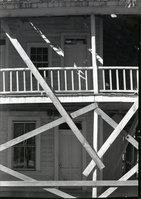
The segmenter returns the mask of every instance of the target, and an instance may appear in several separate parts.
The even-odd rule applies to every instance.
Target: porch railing
[[[93,68],[91,67],[50,67],[46,68],[39,68],[39,71],[45,80],[51,88],[57,93],[94,93],[93,86]],[[123,66],[119,67],[113,66],[98,66],[99,86],[99,93],[106,93],[111,92],[118,93],[120,92],[127,93],[138,92],[138,67],[127,67]],[[43,90],[31,72],[29,68],[4,68],[0,70],[0,94],[11,94],[42,93]]]
[[[128,92],[126,93],[138,92],[138,86],[139,84],[138,79],[139,81],[138,67],[128,66],[100,66],[99,69],[99,79],[101,82],[101,84],[99,83],[101,85],[100,88],[100,92],[114,92],[119,93],[119,92],[123,93]]]

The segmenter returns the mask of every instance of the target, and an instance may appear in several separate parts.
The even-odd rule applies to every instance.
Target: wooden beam
[[[138,97],[135,103],[134,103],[126,114],[120,122],[115,129],[108,138],[102,146],[98,152],[99,157],[102,157],[106,152],[111,145],[123,129],[127,123],[135,113],[137,111],[138,107]],[[86,176],[88,176],[95,166],[95,162],[94,164],[93,159],[86,168],[83,173]]]
[[[11,169],[0,164],[0,170],[6,173],[8,173],[8,174],[13,176],[24,181],[34,182],[38,182],[38,181],[32,178],[18,172]],[[64,195],[64,198],[73,198],[75,197],[71,196],[70,195],[63,192],[61,194],[61,191],[59,192],[60,191],[54,188],[52,191],[52,193],[55,193],[53,194],[63,197]],[[47,191],[51,192],[51,190],[44,188],[45,191]],[[1,188],[1,183],[0,186]]]
[[[1,20],[1,22],[2,28],[9,39],[25,63],[30,69],[33,74],[51,100],[54,105],[59,112],[61,114],[65,121],[67,123],[74,134],[91,157],[97,165],[100,170],[104,168],[105,167],[95,151],[89,144],[84,137],[73,121],[72,119],[61,104],[58,99],[48,85],[37,69],[32,62],[22,47],[18,41],[12,33],[7,25],[4,20]]]
[[[95,19],[95,15],[93,14],[91,14],[91,42],[92,54],[92,58],[93,74],[93,83],[94,93],[97,94],[98,92],[98,73],[97,69],[96,56],[96,32]]]
[[[2,151],[19,143],[34,136],[38,135],[52,128],[65,122],[65,121],[62,116],[62,118],[57,119],[54,121],[42,126],[43,127],[40,127],[23,135],[9,141],[5,143],[0,145],[0,151]],[[96,103],[92,103],[94,104],[91,104],[70,114],[72,118],[75,118],[92,110],[96,108],[97,108],[97,104]]]
[[[46,191],[50,192],[62,198],[77,198],[73,196],[64,192],[54,188],[47,188]]]
[[[115,129],[116,128],[118,124],[111,118],[99,108],[98,107],[95,111],[110,125]],[[122,135],[124,135],[126,140],[128,140],[134,147],[138,149],[138,142],[129,134],[131,133],[128,133],[124,130],[121,131]]]
[[[126,182],[133,174],[134,176],[134,172],[135,174],[138,170],[138,164],[137,164],[129,171],[116,182],[125,181],[125,185],[126,183]],[[114,187],[112,186],[99,196],[99,198],[103,198],[107,197],[117,189],[119,187]]]
[[[94,109],[93,113],[94,111],[93,116],[93,147],[97,153],[98,149],[98,115],[96,111]],[[92,198],[96,198],[97,196],[97,187],[93,188],[92,189]],[[97,169],[96,167],[93,173],[93,178],[92,176],[94,182],[95,181],[97,180]]]
[[[115,172],[121,160],[122,155],[125,151],[129,143],[126,139],[124,144],[115,158],[117,160],[113,162],[112,169],[109,174],[108,180],[109,179],[113,176],[113,175]],[[129,135],[133,136],[131,135],[133,135],[138,124],[138,115],[135,116],[137,117],[135,117],[131,127],[129,130],[129,133],[128,131]]]
[[[122,180],[118,181],[111,181],[105,180],[103,181],[35,181],[31,182],[27,181],[1,181],[0,186],[3,187],[54,187],[59,186],[59,187],[63,186],[67,187],[69,186],[73,187],[82,186],[90,186],[95,187],[100,186],[138,186],[138,180],[134,180],[126,181]]]

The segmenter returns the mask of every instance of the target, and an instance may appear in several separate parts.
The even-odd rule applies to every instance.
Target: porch
[[[79,95],[85,95],[83,94],[92,95],[95,93],[94,86],[94,76],[93,67],[89,66],[90,67],[55,67],[39,68],[39,72],[43,77],[52,90],[57,94],[63,94],[70,95],[68,94]],[[98,80],[99,94],[102,95],[114,93],[117,94],[122,94],[126,96],[130,94],[138,93],[138,66],[98,66]],[[26,94],[30,96],[34,95],[43,95],[44,92],[38,81],[36,79],[29,68],[0,68],[0,95],[10,95],[21,96]]]

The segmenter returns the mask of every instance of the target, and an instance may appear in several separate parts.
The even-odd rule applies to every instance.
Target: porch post
[[[94,109],[93,116],[93,147],[97,153],[98,147],[98,115],[96,111]],[[93,188],[92,189],[92,198],[97,198],[97,187]],[[97,170],[96,167],[93,173],[93,181],[97,181]]]
[[[94,93],[97,94],[98,94],[98,74],[96,60],[96,33],[95,28],[96,30],[95,25],[95,15],[93,14],[91,14],[91,44],[92,54],[92,58],[93,74],[93,85]]]

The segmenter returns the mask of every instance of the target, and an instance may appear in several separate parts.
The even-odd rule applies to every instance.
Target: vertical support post
[[[91,42],[92,54],[92,58],[93,74],[93,83],[94,93],[97,94],[98,92],[98,74],[96,60],[96,33],[95,28],[96,30],[95,23],[95,15],[93,14],[91,14]]]
[[[98,147],[98,115],[96,111],[94,109],[93,118],[93,147],[97,153]],[[97,187],[93,188],[92,189],[92,198],[97,198]],[[97,179],[97,170],[96,167],[93,173],[93,181],[96,181]]]

